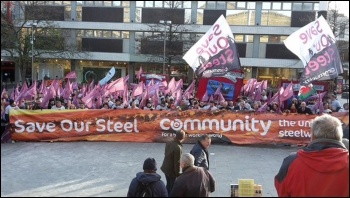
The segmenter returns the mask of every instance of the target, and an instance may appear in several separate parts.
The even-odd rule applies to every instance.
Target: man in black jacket
[[[190,153],[191,154],[193,155],[195,159],[194,164],[196,166],[203,167],[209,170],[209,158],[208,149],[211,143],[211,138],[206,134],[205,134],[201,136],[199,140],[193,147]]]
[[[297,111],[298,114],[302,114],[311,115],[313,114],[310,108],[306,107],[306,102],[302,102],[300,106]]]
[[[168,197],[168,194],[164,183],[161,179],[160,175],[156,173],[157,167],[157,166],[156,162],[154,158],[148,158],[144,161],[143,168],[144,172],[141,172],[137,173],[135,178],[131,181],[127,195],[127,197],[136,197],[137,195],[137,191],[141,183],[148,185],[150,185],[150,188],[152,192],[152,197]]]

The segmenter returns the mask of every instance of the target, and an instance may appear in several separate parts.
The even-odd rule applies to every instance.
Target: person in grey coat
[[[166,186],[169,194],[174,184],[175,180],[180,174],[180,159],[182,152],[182,148],[183,146],[181,142],[184,140],[185,136],[185,131],[181,130],[176,132],[176,137],[171,141],[166,143],[165,150],[165,154],[163,162],[161,169],[165,175],[167,183]]]
[[[195,144],[190,152],[194,157],[195,158],[194,165],[197,166],[207,168],[205,169],[209,170],[209,158],[208,149],[211,143],[211,138],[206,134],[205,134],[200,137],[199,141]]]
[[[215,191],[215,180],[212,174],[206,169],[202,167],[198,167],[194,165],[194,157],[190,153],[182,154],[180,163],[183,173],[176,179],[172,190],[169,196],[172,197],[209,197],[209,194]]]
[[[156,173],[157,167],[157,166],[156,162],[154,158],[147,158],[144,162],[143,166],[144,172],[141,172],[137,173],[135,178],[131,181],[127,195],[127,197],[136,197],[136,191],[139,184],[139,182],[147,184],[149,184],[152,192],[153,197],[168,197],[168,193],[164,183],[161,179],[160,175]]]

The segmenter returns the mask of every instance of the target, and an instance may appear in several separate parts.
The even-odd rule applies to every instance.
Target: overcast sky
[[[349,1],[331,1],[329,5],[329,9],[334,9],[336,5],[336,9],[339,10],[339,13],[343,13],[345,16],[349,17]]]

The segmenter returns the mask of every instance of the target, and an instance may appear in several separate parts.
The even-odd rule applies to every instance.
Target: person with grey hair
[[[194,165],[201,167],[203,167],[209,170],[209,158],[208,149],[211,144],[211,138],[206,134],[205,134],[200,137],[198,142],[195,144],[190,152],[194,157],[195,158]]]
[[[215,191],[215,180],[212,174],[206,169],[202,167],[198,167],[194,165],[194,156],[189,153],[185,153],[181,155],[180,164],[182,170],[182,174],[176,179],[172,190],[169,196],[172,197],[209,197],[209,194]]]
[[[185,131],[181,130],[176,132],[175,138],[171,141],[166,143],[165,150],[165,154],[163,162],[161,169],[164,174],[167,182],[166,187],[169,194],[174,184],[175,180],[180,174],[180,159],[182,152],[182,146],[183,148],[182,141],[184,140],[185,136]]]
[[[311,123],[311,131],[312,135],[310,144],[306,147],[301,149],[285,158],[279,171],[275,178],[275,187],[279,196],[298,197],[349,197],[349,153],[342,141],[343,134],[342,125],[339,119],[328,114],[324,114],[315,118]]]

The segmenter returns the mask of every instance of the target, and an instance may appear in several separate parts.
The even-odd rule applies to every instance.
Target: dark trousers
[[[170,195],[170,193],[173,187],[176,177],[165,176],[166,178],[167,183],[166,184],[166,188],[168,192],[168,195]]]

